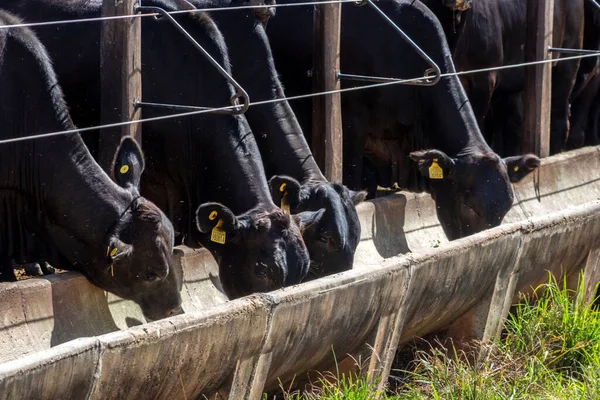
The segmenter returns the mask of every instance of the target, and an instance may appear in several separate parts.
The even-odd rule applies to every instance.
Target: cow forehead
[[[293,224],[290,215],[279,209],[270,212],[263,212],[250,214],[245,217],[249,219],[248,220],[250,228],[248,232],[258,232],[267,234],[270,233],[282,231],[288,231],[293,230],[295,224]]]
[[[339,235],[341,240],[345,240],[349,230],[348,218],[350,218],[350,210],[354,208],[354,205],[349,195],[349,191],[339,184],[335,183],[319,186],[317,190],[322,192],[320,206],[325,207],[325,216],[321,221],[330,229]],[[339,186],[336,189],[335,185]]]
[[[349,197],[349,192],[341,184],[337,183],[327,183],[318,185],[314,190],[316,197],[320,199],[327,205],[339,203],[344,203],[347,199],[347,201],[351,201]]]
[[[479,153],[469,154],[457,157],[456,160],[458,163],[483,165],[487,164],[492,165],[501,163],[501,159],[496,153],[490,152],[486,152],[484,153]]]
[[[506,166],[498,155],[493,153],[464,157],[455,160],[455,178],[459,180],[464,185],[470,186],[473,185],[497,186],[499,191],[510,185]]]
[[[471,176],[475,176],[493,173],[497,173],[501,174],[506,171],[506,167],[499,156],[492,154],[471,155],[464,157],[460,157],[454,160],[455,162],[455,167],[459,169],[464,174]]]

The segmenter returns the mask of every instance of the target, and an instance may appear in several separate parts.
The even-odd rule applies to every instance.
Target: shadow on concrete
[[[78,274],[67,273],[41,278],[50,281],[52,290],[52,306],[54,317],[54,326],[51,338],[51,347],[82,337],[88,337],[100,335],[118,330],[110,311],[107,297],[104,291],[91,284],[86,278]]]
[[[404,230],[407,199],[405,195],[399,193],[392,196],[388,196],[380,198],[373,202],[375,208],[375,212],[373,232],[373,242],[376,249],[382,257],[387,258],[395,256],[402,253],[406,253],[410,251],[406,238],[406,233]]]

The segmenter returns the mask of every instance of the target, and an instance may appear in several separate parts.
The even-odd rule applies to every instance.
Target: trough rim
[[[529,218],[521,221],[506,224],[460,239],[442,244],[438,247],[427,251],[394,256],[383,260],[374,268],[360,268],[342,272],[316,280],[266,293],[256,294],[199,310],[129,328],[91,337],[83,337],[46,349],[28,354],[20,358],[0,363],[0,380],[25,371],[30,366],[37,368],[73,355],[74,346],[78,346],[78,354],[96,348],[100,357],[105,350],[125,345],[142,346],[153,339],[147,332],[160,332],[161,337],[179,332],[208,326],[235,318],[243,310],[264,307],[271,313],[281,304],[294,302],[298,298],[314,297],[323,292],[339,289],[361,280],[368,280],[412,269],[422,264],[448,254],[459,252],[471,247],[483,245],[512,234],[519,233],[525,236],[551,228],[559,224],[566,224],[591,218],[600,213],[600,199],[589,202],[553,213]],[[149,337],[141,340],[140,335]]]

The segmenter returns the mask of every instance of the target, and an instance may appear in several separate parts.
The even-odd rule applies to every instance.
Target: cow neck
[[[260,154],[254,137],[244,116],[236,116],[218,115],[211,119],[217,123],[214,134],[206,135],[205,151],[204,164],[203,194],[205,201],[218,201],[228,206],[236,215],[241,214],[253,209],[267,211],[274,209],[275,205],[271,198]]]
[[[245,114],[252,128],[262,156],[267,177],[279,174],[288,175],[303,183],[327,181],[315,161],[296,117],[287,101],[277,103],[253,106]],[[282,85],[278,77],[268,39],[262,24],[258,24],[253,16],[244,11],[229,13],[220,13],[216,18],[229,46],[234,76],[245,89],[253,101],[280,99],[285,97]]]
[[[142,197],[138,195],[133,197],[133,199],[121,214],[117,220],[110,227],[105,234],[104,243],[109,243],[112,237],[118,235],[118,231],[122,224],[123,218],[127,213],[134,210],[136,202]]]
[[[471,105],[457,76],[449,76],[441,79],[435,86],[423,88],[423,104],[429,104],[429,107],[424,107],[424,118],[427,131],[432,133],[430,140],[431,146],[446,152],[449,156],[454,157],[468,154],[492,152],[492,150],[485,141],[477,124]],[[445,56],[442,68],[442,73],[453,73],[455,70],[449,54]]]
[[[107,232],[121,217],[134,200],[134,196],[129,192],[115,184],[94,160],[79,135],[71,135],[55,141],[51,154],[66,154],[66,165],[62,164],[60,169],[51,167],[48,179],[51,188],[45,197],[45,201],[51,223],[59,225],[88,248],[104,252],[106,244],[105,239]]]

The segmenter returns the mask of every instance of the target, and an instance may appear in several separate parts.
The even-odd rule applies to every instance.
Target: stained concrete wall
[[[547,270],[559,273],[567,266],[579,268],[598,246],[600,198],[599,166],[600,150],[593,147],[544,160],[540,173],[538,198],[533,175],[514,187],[518,201],[502,226],[448,244],[436,218],[433,204],[429,196],[401,193],[359,206],[362,234],[354,270],[279,291],[227,302],[218,284],[218,269],[207,252],[178,248],[177,259],[184,271],[184,315],[145,324],[138,307],[93,287],[77,273],[0,285],[0,295],[10,307],[0,317],[0,398],[168,398],[220,394],[234,398],[259,398],[264,388],[273,388],[311,369],[322,369],[332,364],[334,350],[340,360],[346,354],[372,357],[367,363],[370,373],[386,375],[397,346],[412,337],[448,327],[458,336],[489,337],[497,329],[516,291],[547,280]]]

